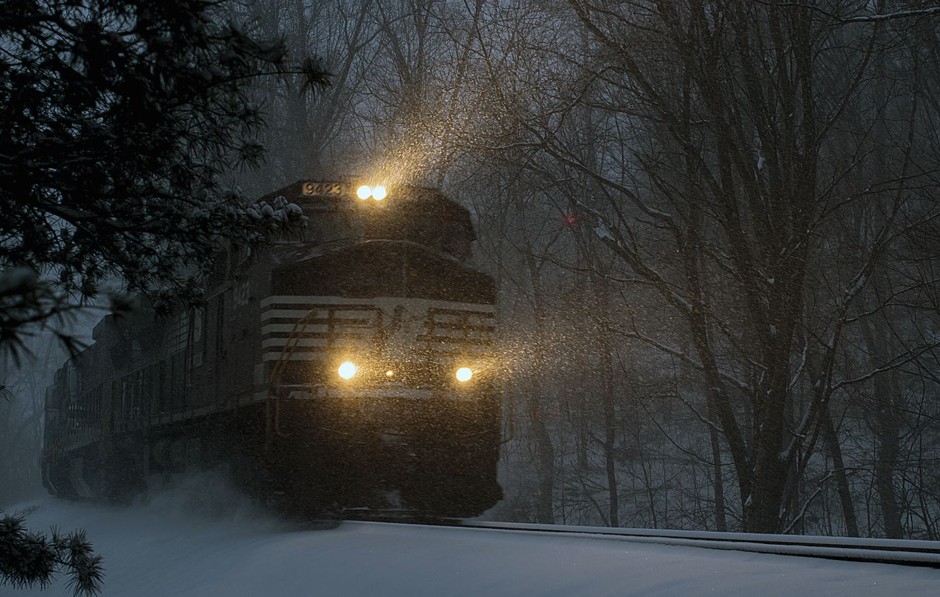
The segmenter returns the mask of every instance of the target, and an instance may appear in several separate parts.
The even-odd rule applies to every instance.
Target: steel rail
[[[452,526],[481,529],[549,534],[586,536],[602,539],[751,552],[778,555],[796,556],[876,563],[883,563],[940,568],[940,542],[879,539],[713,532],[571,526],[462,520],[455,522]]]
[[[940,542],[928,541],[739,533],[572,526],[440,518],[410,515],[381,514],[374,511],[373,515],[355,514],[344,518],[349,521],[373,522],[427,526],[441,526],[484,531],[514,533],[530,533],[542,535],[586,538],[748,552],[752,553],[925,567],[940,568]]]

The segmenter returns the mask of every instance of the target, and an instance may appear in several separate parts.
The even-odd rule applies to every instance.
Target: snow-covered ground
[[[261,514],[237,497],[213,493],[212,485],[197,484],[161,494],[144,505],[118,509],[44,498],[11,509],[35,508],[27,519],[30,529],[84,528],[105,561],[106,575],[103,596],[243,596],[360,595],[445,596],[546,595],[935,595],[940,591],[940,570],[880,564],[868,564],[635,543],[625,541],[539,535],[533,533],[350,522],[322,528],[299,528]],[[63,582],[44,590],[23,591],[0,585],[0,597],[71,595]]]

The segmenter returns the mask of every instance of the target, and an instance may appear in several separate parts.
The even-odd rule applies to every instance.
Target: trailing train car
[[[93,345],[59,369],[46,397],[43,478],[48,491],[58,495],[121,501],[138,494],[155,481],[188,468],[226,466],[242,486],[291,510],[317,512],[339,508],[399,509],[446,516],[471,516],[481,513],[502,498],[496,475],[500,438],[500,405],[494,356],[495,290],[493,279],[469,265],[474,231],[468,211],[431,188],[357,188],[347,183],[301,181],[262,198],[265,203],[294,203],[303,209],[307,226],[291,237],[277,239],[258,253],[225,252],[207,284],[204,305],[161,318],[145,307],[120,320],[108,316],[94,328]]]

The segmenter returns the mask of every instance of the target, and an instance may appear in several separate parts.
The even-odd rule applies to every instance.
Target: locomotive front
[[[270,483],[278,487],[289,503],[326,507],[394,509],[458,516],[479,514],[502,497],[496,478],[500,433],[500,407],[496,385],[498,364],[494,358],[495,294],[493,279],[469,266],[473,228],[466,210],[433,190],[411,187],[363,190],[341,183],[303,183],[275,193],[303,207],[308,222],[303,238],[286,239],[271,251],[265,295],[259,298],[261,362],[255,377],[264,384],[265,416],[264,454]]]

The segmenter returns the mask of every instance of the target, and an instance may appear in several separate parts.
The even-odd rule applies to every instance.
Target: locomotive
[[[469,264],[475,234],[469,212],[434,189],[411,186],[357,188],[348,182],[300,181],[261,198],[259,204],[299,205],[307,222],[302,230],[273,240],[258,251],[231,249],[220,254],[217,267],[208,277],[202,306],[182,308],[165,317],[144,306],[125,317],[106,316],[93,330],[93,344],[60,368],[46,393],[42,482],[51,493],[67,497],[126,502],[163,478],[193,468],[223,467],[250,493],[293,511],[320,512],[338,509],[398,510],[445,516],[475,516],[492,506],[503,496],[497,480],[501,412],[494,347],[496,321],[494,280]]]

